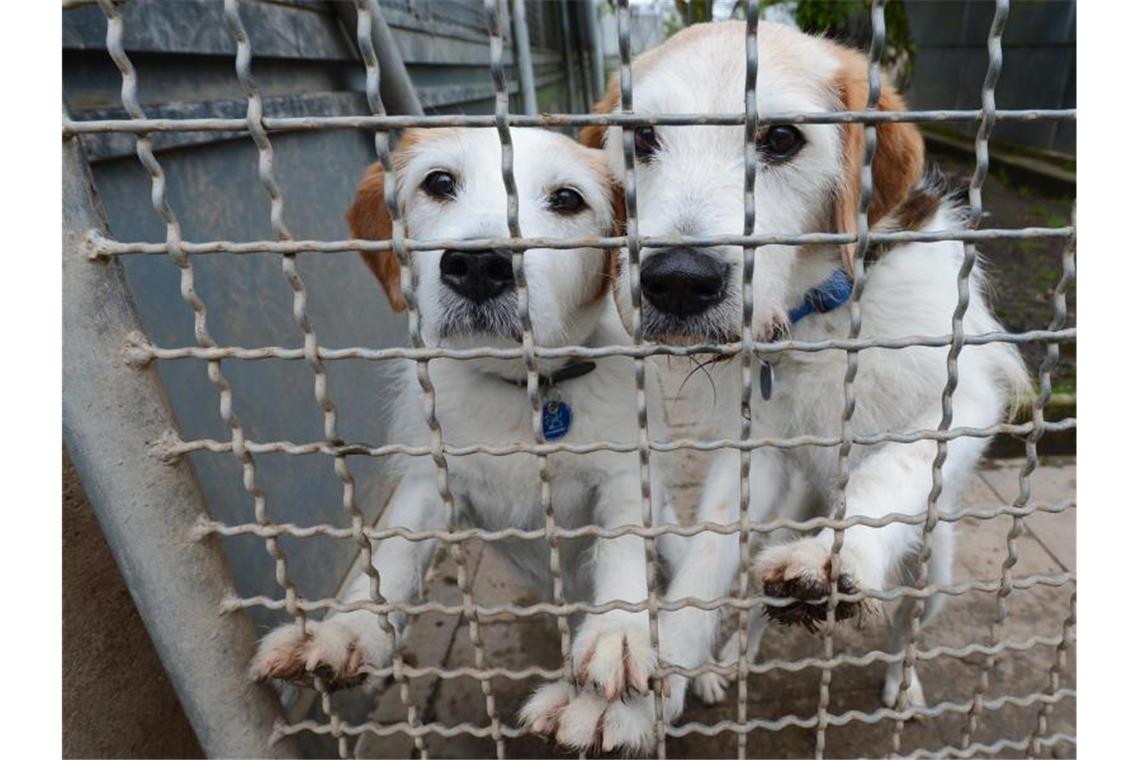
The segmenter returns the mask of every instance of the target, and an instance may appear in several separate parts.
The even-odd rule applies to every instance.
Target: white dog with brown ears
[[[743,232],[744,130],[742,126],[662,126],[635,129],[639,233],[646,236],[739,235]],[[762,233],[854,232],[864,135],[861,125],[787,123],[762,126],[757,134],[756,231]],[[836,580],[842,593],[884,589],[920,545],[921,527],[894,522],[879,528],[849,527],[836,565],[829,560],[835,534],[830,530],[766,545],[755,560],[752,588],[792,602],[768,609],[768,617],[814,629],[826,609],[817,602]],[[741,247],[646,249],[641,263],[645,338],[677,343],[738,340],[741,320]],[[760,342],[781,335],[808,342],[848,336],[853,247],[765,246],[755,252],[752,332]],[[745,23],[726,22],[690,27],[633,61],[633,110],[638,113],[740,113],[745,103]],[[964,253],[962,242],[897,244],[868,252],[861,337],[881,339],[949,334]],[[866,56],[784,25],[760,23],[757,101],[760,114],[863,110],[869,100]],[[825,350],[757,356],[752,385],[752,435],[759,439],[811,435],[838,440],[844,404],[845,351]],[[852,429],[856,436],[937,428],[942,416],[941,395],[947,380],[947,346],[863,350],[859,355]],[[878,124],[869,217],[870,229],[963,230],[968,219],[936,179],[923,177],[924,149],[920,133],[911,123]],[[537,691],[529,711],[535,725],[568,746],[648,750],[654,740],[653,697],[614,701],[587,689],[573,697],[553,686]],[[845,512],[850,519],[922,514],[931,491],[935,441],[853,447]],[[757,448],[751,455],[750,520],[830,514],[835,504],[839,459],[836,448],[811,446],[791,449]],[[958,360],[958,383],[953,399],[953,425],[982,428],[999,422],[1029,384],[1018,352],[1007,343],[965,347]],[[691,539],[668,587],[667,598],[714,600],[729,594],[740,560],[737,536],[703,533]],[[713,659],[718,613],[689,607],[660,615],[662,661],[689,669]],[[739,453],[719,451],[704,486],[697,519],[735,524],[740,503]],[[739,436],[741,369],[738,358],[708,367],[717,394],[697,410],[712,421],[712,437]],[[949,443],[938,508],[950,513],[987,443],[983,438],[959,437]],[[1002,329],[987,307],[981,268],[971,273],[964,333],[981,334]],[[953,524],[942,522],[933,530],[929,582],[950,582],[954,552]],[[587,127],[582,142],[603,148],[614,173],[620,177],[624,163],[620,128]],[[665,685],[664,717],[672,722],[683,708],[687,679],[671,675]],[[616,297],[627,327],[632,306],[624,251]],[[896,616],[892,646],[902,648],[913,602],[903,601]],[[895,705],[903,668],[896,662],[889,668],[882,699]],[[725,683],[705,675],[695,688],[706,700],[722,697]],[[890,86],[883,86],[880,109],[903,110],[906,104]],[[616,81],[597,111],[619,109]],[[749,657],[755,652],[763,621],[757,616],[750,630]],[[916,677],[904,699],[922,705],[923,693]],[[856,604],[842,602],[835,613],[840,621],[857,613]],[[935,614],[942,597],[937,594],[926,601],[923,620]],[[735,658],[735,635],[719,657]]]
[[[499,138],[493,129],[418,129],[405,132],[393,156],[397,179],[396,198],[410,238],[463,240],[509,237]],[[418,251],[414,256],[413,290],[426,345],[455,348],[519,348],[522,333],[510,251],[489,249]],[[521,231],[527,237],[580,238],[610,235],[615,225],[612,178],[600,153],[561,135],[535,129],[512,129]],[[573,250],[531,249],[523,255],[534,338],[538,347],[628,345],[611,293],[613,252],[585,247]],[[533,454],[447,456],[450,488],[463,525],[489,530],[522,529],[539,531],[538,538],[491,541],[549,599],[551,595],[550,547],[545,537],[539,470]],[[388,615],[396,640],[381,628],[376,613],[357,609],[309,623],[305,635],[295,623],[284,624],[264,637],[251,668],[255,677],[309,683],[319,674],[333,689],[365,682],[368,668],[386,667],[405,630],[405,615]],[[434,410],[447,446],[533,444],[532,412],[522,359],[432,359],[429,372],[436,391]],[[637,444],[638,428],[633,359],[609,356],[590,362],[564,358],[539,360],[545,440],[573,444],[601,441]],[[553,510],[560,529],[642,525],[640,468],[637,454],[600,451],[586,454],[559,452],[549,455]],[[587,616],[575,632],[573,651],[577,680],[611,699],[629,689],[645,692],[654,664],[646,612],[615,611]],[[602,604],[617,600],[645,602],[648,588],[643,537],[627,536],[560,540],[566,600]],[[402,480],[389,506],[387,525],[415,531],[446,530],[449,521],[431,457],[405,457]],[[392,537],[376,543],[371,554],[383,597],[391,602],[415,601],[437,541]],[[414,446],[432,443],[415,365],[408,360],[390,385],[394,440]],[[376,164],[364,176],[347,219],[356,238],[389,239],[393,230],[384,195],[384,175]],[[394,252],[363,254],[396,311],[407,308]],[[649,366],[646,379],[651,434],[662,434],[659,379]],[[369,577],[361,572],[341,602],[369,602]],[[653,483],[655,519],[661,519],[667,503],[659,480]]]

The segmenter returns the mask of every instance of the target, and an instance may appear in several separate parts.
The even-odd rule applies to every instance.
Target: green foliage
[[[674,6],[678,15],[682,21],[688,24],[693,24],[711,21],[713,20],[713,0],[674,0]]]
[[[872,34],[870,19],[871,0],[761,0],[764,7],[781,6],[791,11],[799,28],[808,33],[823,35],[844,43],[867,49],[870,45]],[[886,37],[883,62],[888,69],[892,69],[896,86],[903,91],[909,81],[917,51],[911,34],[904,4],[899,0],[885,4],[884,15]]]
[[[713,21],[713,0],[674,0],[674,7],[676,14],[665,19],[666,36],[670,36],[686,26],[706,22]],[[738,7],[744,0],[737,0]]]
[[[790,4],[795,5],[795,16],[798,27],[807,32],[831,34],[836,33],[845,34],[851,19],[862,7],[870,4],[862,0],[791,0]]]

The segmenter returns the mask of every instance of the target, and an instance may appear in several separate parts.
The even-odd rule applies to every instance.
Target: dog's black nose
[[[641,270],[641,282],[643,293],[652,305],[663,312],[683,317],[699,314],[722,301],[726,291],[728,265],[707,254],[691,249],[676,248],[664,250],[648,258]]]
[[[511,256],[508,251],[489,250],[463,251],[448,250],[443,253],[440,262],[440,271],[441,279],[448,288],[475,303],[480,303],[491,299],[513,288],[514,282]]]

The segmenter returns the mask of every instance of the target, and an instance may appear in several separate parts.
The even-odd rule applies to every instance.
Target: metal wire
[[[502,20],[506,13],[505,0],[484,0],[484,9],[488,23],[490,47],[490,72],[495,92],[495,123],[501,151],[501,174],[506,196],[505,213],[510,237],[517,240],[521,235],[519,220],[519,197],[514,175],[514,155],[510,129],[506,122],[509,109],[509,97],[503,60],[504,42]],[[545,441],[542,425],[537,364],[533,349],[535,344],[530,314],[529,297],[524,265],[525,248],[512,251],[512,269],[517,291],[517,310],[522,330],[522,350],[526,373],[527,396],[530,404],[533,435],[536,445]],[[536,457],[538,462],[542,507],[548,534],[555,525],[550,472],[547,457],[541,454]],[[484,695],[498,758],[505,758],[505,746],[495,708],[491,682],[481,678],[479,682]],[[549,540],[550,566],[556,602],[564,599],[561,560],[557,538]],[[565,672],[572,684],[569,624],[563,616],[557,622],[560,635],[561,653]],[[481,648],[476,648],[476,667],[483,666]],[[476,630],[473,626],[471,639],[475,644]]]
[[[1076,591],[1070,596],[1070,613],[1064,622],[1061,639],[1056,646],[1054,662],[1050,669],[1046,694],[1055,696],[1060,690],[1060,678],[1066,667],[1069,649],[1072,645],[1076,621]],[[1033,756],[1040,756],[1042,748],[1047,745],[1044,737],[1048,732],[1048,721],[1053,708],[1051,704],[1043,703],[1037,715],[1036,725],[1028,738],[1028,743]]]
[[[665,758],[667,737],[737,735],[737,757],[746,758],[749,733],[797,727],[814,731],[815,756],[824,757],[828,727],[891,721],[890,752],[899,755],[904,722],[917,716],[962,715],[958,746],[916,750],[910,757],[962,757],[1009,752],[1042,753],[1046,748],[1075,744],[1075,737],[1049,731],[1054,705],[1075,698],[1075,689],[1062,688],[1076,623],[1074,572],[1014,575],[1025,517],[1062,513],[1075,505],[1032,503],[1029,479],[1039,463],[1037,445],[1044,434],[1074,430],[1076,419],[1045,420],[1061,343],[1076,341],[1076,328],[1067,328],[1067,291],[1075,276],[1075,226],[872,232],[868,221],[877,125],[899,123],[977,123],[976,165],[968,193],[971,216],[980,221],[991,131],[999,122],[1075,121],[1076,109],[997,109],[996,94],[1008,0],[997,0],[988,39],[989,64],[978,110],[881,111],[880,62],[885,43],[884,0],[872,0],[866,109],[823,113],[758,113],[756,98],[759,1],[747,2],[744,110],[720,114],[638,114],[633,111],[632,21],[628,0],[617,2],[620,111],[600,114],[511,114],[504,56],[505,2],[484,0],[496,109],[488,115],[389,116],[380,98],[380,71],[370,32],[374,3],[356,0],[358,46],[366,74],[367,116],[266,117],[252,69],[253,54],[237,0],[224,0],[226,22],[236,43],[235,70],[248,104],[245,118],[149,119],[138,102],[138,78],[122,43],[123,23],[113,0],[64,0],[64,9],[97,3],[107,18],[107,51],[122,74],[123,118],[63,121],[63,135],[135,134],[138,158],[151,179],[151,205],[165,226],[165,242],[122,241],[90,234],[89,258],[167,255],[180,270],[180,294],[193,313],[195,346],[157,346],[141,335],[123,351],[126,361],[140,367],[154,361],[204,360],[230,439],[183,440],[173,432],[152,450],[168,462],[195,451],[232,456],[239,462],[255,519],[244,523],[202,522],[194,538],[250,535],[264,540],[281,594],[220,599],[221,610],[231,613],[255,607],[285,611],[304,627],[308,614],[368,610],[387,634],[395,635],[388,616],[436,613],[463,617],[474,652],[471,666],[408,665],[397,650],[390,666],[364,668],[372,676],[396,679],[407,720],[348,724],[333,711],[325,683],[315,680],[324,718],[278,725],[279,735],[306,733],[334,737],[341,757],[356,753],[348,742],[366,735],[410,737],[423,758],[426,736],[490,738],[500,759],[507,754],[506,741],[526,734],[499,716],[492,679],[567,681],[574,687],[569,617],[619,611],[649,614],[651,647],[659,653],[658,616],[687,607],[736,613],[737,661],[684,668],[659,660],[653,673],[656,755]],[[836,573],[827,596],[811,602],[825,608],[822,654],[818,657],[750,663],[746,657],[749,612],[758,608],[803,604],[804,600],[770,597],[748,587],[748,543],[779,530],[832,530],[831,567],[837,566],[847,528],[912,525],[921,532],[919,571],[912,585],[841,593]],[[511,128],[604,125],[622,129],[625,234],[574,239],[522,236]],[[410,239],[396,200],[393,155],[398,129],[491,126],[500,140],[508,238],[476,239]],[[744,126],[743,234],[642,237],[639,232],[634,129],[662,125]],[[272,133],[340,129],[373,130],[394,229],[390,240],[296,240],[284,221],[285,200],[274,171]],[[855,233],[789,234],[755,232],[756,132],[766,124],[862,124],[864,142]],[[187,242],[165,192],[165,175],[153,149],[152,134],[220,131],[248,134],[258,150],[258,178],[268,197],[274,240]],[[524,261],[528,248],[573,249],[624,249],[629,259],[633,345],[540,347],[535,344]],[[442,349],[424,344],[412,260],[418,250],[511,250],[522,336],[519,348]],[[735,342],[670,347],[645,341],[642,326],[640,270],[645,250],[679,246],[697,248],[731,245],[743,248],[741,339]],[[756,252],[772,245],[855,247],[850,329],[842,339],[756,341],[752,331],[752,274]],[[308,292],[295,256],[355,252],[395,252],[409,315],[410,348],[322,347],[308,316]],[[948,335],[889,338],[861,337],[865,260],[876,245],[961,240],[966,251],[957,277],[958,298]],[[195,290],[193,256],[279,254],[302,346],[218,346],[207,329],[206,306]],[[964,326],[978,242],[1065,238],[1062,276],[1053,293],[1053,318],[1047,330],[966,334]],[[629,357],[634,367],[638,436],[635,442],[548,443],[542,431],[539,360]],[[428,362],[437,359],[521,359],[525,369],[534,441],[499,445],[445,443]],[[741,357],[741,427],[735,439],[650,439],[645,360],[653,356]],[[846,355],[843,414],[838,436],[752,438],[752,370],[758,356],[842,350]],[[427,445],[350,443],[340,438],[325,362],[350,360],[415,362],[431,442]],[[856,435],[852,423],[860,351],[947,348],[947,373],[938,428]],[[314,397],[324,417],[323,441],[250,441],[235,411],[234,395],[220,367],[226,361],[305,360],[314,376]],[[952,424],[958,358],[964,346],[1044,344],[1031,421],[974,428]],[[461,529],[449,479],[449,457],[533,455],[538,469],[544,525],[537,529]],[[641,515],[640,524],[565,528],[555,521],[549,456],[603,452],[638,454]],[[651,458],[664,452],[737,450],[741,492],[737,521],[655,526]],[[839,461],[834,514],[809,520],[749,521],[751,454],[761,449],[791,450],[804,447],[834,447]],[[431,456],[449,525],[443,530],[368,527],[357,502],[348,457]],[[873,518],[846,513],[854,447],[885,443],[935,445],[926,511]],[[328,456],[342,487],[342,505],[351,518],[351,526],[281,524],[270,519],[253,457],[268,454]],[[949,442],[998,434],[1024,436],[1027,453],[1012,504],[945,511],[938,507]],[[480,605],[474,595],[463,546],[465,541],[543,540],[549,548],[554,601],[531,604]],[[716,599],[660,599],[657,587],[657,539],[664,535],[693,536],[703,532],[738,536],[740,554],[737,593]],[[644,540],[647,598],[590,603],[566,600],[561,549],[567,539],[613,540],[627,535]],[[373,541],[439,541],[456,564],[461,604],[388,600],[380,592],[380,578],[372,563]],[[295,591],[279,541],[282,536],[352,540],[371,583],[367,600],[304,599]],[[967,519],[1008,518],[1012,521],[1000,577],[956,584],[928,582],[934,530]],[[914,601],[909,635],[901,652],[835,653],[836,609],[840,603]],[[559,669],[487,667],[480,622],[534,619],[555,616],[563,665]],[[986,640],[957,647],[919,648],[919,621],[928,598],[992,593],[997,609]],[[662,685],[672,674],[691,678],[712,672],[736,681],[736,720],[666,725]],[[749,676],[810,670],[821,673],[815,715],[767,720],[747,717]],[[835,713],[831,709],[832,672],[840,666],[866,667],[874,663],[902,664],[900,700],[893,708]],[[423,722],[409,687],[415,678],[474,679],[479,683],[488,724]],[[1008,598],[1015,590],[1071,588],[1070,613],[1058,635],[1015,640],[1002,637]],[[918,707],[904,702],[916,661],[983,658],[971,700]],[[1001,655],[1053,646],[1053,660],[1042,692],[988,698],[989,676]],[[974,741],[981,719],[1010,705],[1037,709],[1030,735],[985,743]]]
[[[480,669],[468,667],[457,668],[417,667],[406,666],[404,672],[409,678],[426,677],[437,677],[447,680],[456,680],[466,678],[505,678],[511,680],[523,680],[533,678],[555,681],[564,677],[563,671],[533,666],[521,669],[497,668]],[[746,667],[748,675],[761,675],[774,671],[799,672],[808,668],[837,667],[842,665],[864,667],[876,662],[901,662],[905,653],[890,654],[880,651],[872,651],[859,656],[841,654],[829,660],[811,657],[787,661],[777,659],[758,664],[749,662]],[[932,660],[950,658],[965,660],[974,655],[1010,651],[1022,652],[1045,646],[1062,646],[1064,637],[1038,637],[1022,640],[1004,640],[992,646],[971,644],[960,647],[935,647],[928,650],[916,650],[915,657],[919,660]],[[705,673],[716,673],[729,677],[738,677],[738,664],[724,665],[710,662],[696,667],[688,668],[667,665],[661,668],[662,674],[677,674],[690,678]],[[394,667],[375,668],[365,667],[365,671],[380,678],[393,675]]]
[[[629,525],[609,529],[594,525],[578,527],[530,530],[515,528],[492,530],[473,528],[458,530],[441,536],[438,531],[415,531],[399,527],[364,529],[365,535],[374,541],[397,537],[410,541],[438,540],[442,542],[462,542],[474,539],[489,542],[513,539],[528,540],[592,537],[609,539],[627,535],[656,538],[665,535],[691,536],[706,532],[728,535],[734,534],[742,529],[740,523],[717,523],[709,521],[701,521],[685,526],[665,524],[650,527]],[[856,526],[881,527],[892,524],[920,525],[926,520],[926,516],[892,513],[879,518],[856,516],[838,520],[833,518],[819,517],[804,521],[782,519],[762,523],[746,522],[743,529],[749,533],[765,535],[781,530],[811,531],[821,528],[838,529]],[[215,534],[224,536],[253,535],[264,537],[287,535],[299,538],[322,536],[337,538],[354,538],[353,530],[325,524],[302,526],[286,523],[263,525],[252,523],[231,525],[208,520],[197,527],[200,538]],[[1073,501],[1053,504],[1042,503],[1020,507],[970,508],[952,512],[940,512],[939,521],[953,523],[966,518],[984,520],[1007,516],[1024,516],[1037,513],[1057,514],[1074,507]]]
[[[1032,427],[1025,439],[1026,461],[1018,475],[1019,492],[1013,503],[1014,507],[1024,506],[1031,498],[1030,477],[1040,463],[1036,445],[1044,434],[1044,409],[1052,395],[1052,372],[1059,362],[1060,351],[1049,346],[1038,371],[1039,392],[1033,403],[1033,416]],[[1075,232],[1068,242],[1063,255],[1062,274],[1053,291],[1054,313],[1049,327],[1054,330],[1065,324],[1068,318],[1067,292],[1075,277]],[[1003,579],[1009,576],[1019,559],[1017,540],[1024,528],[1024,515],[1015,515],[1006,538],[1007,555],[1002,567]],[[997,593],[995,616],[989,635],[990,641],[999,638],[1007,615],[1007,600],[1011,592],[1003,586]],[[996,663],[995,656],[987,656],[980,670],[975,690],[975,701],[980,700],[989,687],[989,675]],[[962,730],[960,744],[964,747],[969,745],[973,732],[977,729],[978,719],[976,712],[971,712]],[[1072,616],[1075,623],[1075,598],[1074,594]]]
[[[196,255],[224,253],[241,254],[266,253],[305,253],[386,252],[394,250],[394,242],[379,240],[345,240],[341,241],[256,241],[244,242],[214,241],[199,243],[183,242],[183,252]],[[404,240],[405,249],[411,251],[447,249],[470,251],[498,248],[512,251],[533,248],[572,249],[586,247],[613,249],[628,247],[629,236],[576,238],[547,238],[543,237]],[[797,235],[764,233],[751,235],[681,236],[650,236],[639,238],[640,247],[659,248],[682,246],[695,247],[789,245],[805,246],[822,245],[831,246],[858,242],[858,236],[840,233],[810,233]],[[976,242],[1046,238],[1068,238],[1072,233],[1072,227],[1027,227],[1012,229],[869,232],[865,238],[872,244],[955,241]],[[165,252],[161,244],[137,242],[120,243],[95,233],[90,236],[91,256],[95,258],[120,255],[157,255]]]
[[[850,314],[849,338],[858,339],[862,326],[861,296],[865,287],[865,259],[870,248],[868,212],[873,191],[873,164],[877,135],[875,125],[864,122],[862,126],[864,145],[861,170],[857,180],[859,202],[856,220],[856,236],[852,275],[853,285],[849,306]],[[859,365],[859,350],[848,350],[844,383],[844,403],[840,428],[839,460],[836,482],[836,504],[834,512],[837,521],[845,518],[847,507],[847,489],[850,482],[850,454],[854,445],[852,423],[856,403],[854,385]],[[880,66],[885,40],[884,0],[872,0],[871,13],[873,38],[868,57],[868,110],[877,110],[881,93]],[[821,672],[816,724],[815,757],[822,758],[825,750],[832,671],[826,668]],[[829,579],[829,592],[823,629],[824,637],[823,647],[825,659],[833,656],[840,573],[834,571]],[[845,537],[844,529],[835,530],[828,563],[829,568],[838,568]]]
[[[497,127],[495,116],[478,115],[391,116],[264,117],[262,122],[268,131],[303,131],[341,129],[386,130],[412,128]],[[747,115],[743,113],[706,114],[575,114],[509,115],[506,126],[556,128],[595,125],[630,127],[682,125],[734,126],[744,124]],[[835,124],[858,123],[872,124],[892,122],[931,123],[979,122],[986,116],[979,110],[936,110],[899,112],[845,111],[810,113],[795,112],[771,113],[757,119],[758,127],[773,124]],[[141,119],[64,120],[62,127],[65,136],[76,134],[217,131],[245,131],[249,125],[241,118],[191,118],[181,119]],[[1076,109],[1009,109],[995,112],[995,120],[1009,122],[1076,121]]]
[[[622,138],[623,173],[621,178],[626,221],[626,246],[630,284],[632,337],[635,348],[644,344],[644,334],[641,295],[641,244],[637,201],[635,133],[629,125],[623,125]],[[660,673],[659,622],[660,602],[656,585],[656,542],[646,536],[645,548],[648,595],[647,607],[650,617],[650,641],[653,651],[658,654],[656,671],[653,678],[653,703],[657,757],[665,757],[664,681]],[[653,521],[649,497],[649,445],[647,421],[644,356],[634,356],[638,425],[638,448],[643,504],[642,515],[644,527],[649,527]],[[630,114],[633,110],[633,85],[630,11],[627,0],[619,0],[617,10],[620,104],[622,114]]]
[[[759,730],[778,732],[791,727],[812,728],[817,725],[818,717],[803,718],[788,714],[779,720],[751,719],[747,722],[723,721],[713,724],[689,723],[666,727],[667,736],[680,738],[693,734],[709,737],[728,732],[744,735]],[[492,736],[490,727],[464,723],[446,725],[435,723],[415,727],[400,723],[382,724],[370,721],[342,728],[346,735],[373,734],[379,736],[408,735],[414,736],[435,735],[448,738],[467,736],[482,738]],[[909,720],[922,717],[931,718],[964,713],[970,709],[971,703],[942,702],[937,705],[900,711],[889,708],[881,708],[871,712],[853,710],[826,716],[830,725],[843,726],[855,723],[873,725],[886,720]],[[1076,696],[1076,689],[1059,689],[1052,694],[1007,695],[983,702],[985,711],[997,711],[1010,706],[1027,707],[1037,705],[1053,705]],[[282,733],[286,735],[307,732],[319,735],[331,733],[330,725],[307,720],[282,726]],[[1042,746],[1052,746],[1061,741],[1076,742],[1073,738],[1061,734],[1038,739]],[[1027,746],[1026,739],[1019,742],[1002,741],[993,745],[981,745],[980,752],[991,746],[995,752],[1010,746]],[[524,728],[502,727],[501,734],[507,738],[519,738],[527,735]]]
[[[625,212],[632,320],[632,336],[635,349],[644,344],[640,270],[641,250],[637,201],[635,135],[632,128],[625,126],[622,130],[623,173],[622,182]],[[653,521],[651,492],[647,397],[645,387],[645,357],[634,355],[638,432],[638,453],[643,527],[651,529]],[[633,85],[630,11],[627,0],[618,0],[618,30],[620,105],[622,113],[628,114],[633,112]],[[655,653],[659,653],[659,616],[660,602],[657,585],[657,548],[655,538],[646,536],[644,540],[646,567],[650,646]],[[665,758],[664,680],[660,673],[660,656],[653,679],[653,702],[657,755]]]
[[[141,367],[154,359],[219,359],[230,358],[248,360],[278,359],[287,360],[306,359],[305,350],[271,346],[252,348],[230,347],[188,347],[162,348],[153,346],[144,336],[139,335],[124,348],[124,356]],[[645,343],[640,346],[607,346],[603,347],[565,346],[557,348],[537,347],[533,349],[535,357],[589,359],[616,356],[691,356],[699,354],[733,356],[741,352],[741,343],[699,344],[681,346]],[[775,354],[794,351],[813,352],[828,350],[897,349],[913,347],[939,347],[951,345],[955,337],[951,334],[943,336],[910,336],[899,338],[828,339],[815,341],[785,340],[752,344],[754,353]],[[398,359],[418,360],[440,358],[467,360],[482,358],[518,359],[523,357],[521,349],[489,349],[398,348],[374,349],[355,347],[336,349],[318,347],[318,356],[323,360],[361,359],[375,361]],[[1071,342],[1077,337],[1075,327],[1056,330],[1038,330],[1019,333],[997,332],[961,335],[962,345],[983,345],[991,343],[1009,343],[1013,344]]]
[[[1075,580],[1070,572],[1050,575],[1040,574],[1010,579],[1008,583],[1001,580],[981,581],[960,584],[930,585],[921,589],[901,585],[887,590],[874,589],[836,594],[836,601],[858,603],[870,598],[885,603],[903,598],[926,598],[936,594],[956,596],[975,591],[995,591],[1007,587],[1011,590],[1063,586]],[[595,615],[617,610],[639,612],[648,611],[648,601],[634,602],[616,600],[600,604],[578,602],[561,604],[553,603],[538,603],[522,605],[473,606],[474,611],[481,617],[512,618],[530,618],[542,615],[565,616],[581,613]],[[462,614],[466,608],[462,605],[451,605],[435,602],[416,603],[392,601],[380,604],[367,601],[342,602],[334,599],[302,600],[296,603],[301,610],[334,610],[338,612],[365,610],[380,614],[395,612],[416,615],[432,612],[450,615]],[[826,600],[802,600],[756,595],[742,601],[735,597],[723,597],[712,601],[689,597],[659,601],[659,610],[671,611],[689,607],[707,611],[727,609],[748,610],[764,605],[778,607],[801,603],[826,604]],[[285,601],[260,595],[226,600],[220,606],[226,611],[258,607],[269,609],[286,609]]]
[[[983,83],[982,96],[983,111],[986,115],[979,126],[975,142],[975,169],[969,188],[970,220],[976,224],[982,217],[982,189],[989,167],[988,141],[994,126],[992,115],[996,108],[996,88],[1002,65],[1001,37],[1009,12],[1009,0],[996,0],[988,41],[989,66]],[[953,341],[947,353],[947,379],[942,395],[942,417],[939,424],[939,430],[950,429],[953,419],[953,396],[958,384],[958,358],[962,350],[963,320],[970,303],[970,279],[977,257],[976,249],[972,243],[966,243],[957,279],[957,302],[952,318]],[[927,503],[927,521],[923,524],[916,585],[925,586],[932,552],[931,539],[939,517],[938,501],[943,489],[943,469],[948,453],[948,442],[939,440],[932,468],[932,484]],[[925,601],[919,598],[911,611],[902,675],[896,708],[906,708],[913,679],[914,652],[919,634],[921,617],[925,609]],[[896,721],[891,738],[892,753],[899,754],[904,722]],[[970,715],[971,724],[977,717],[973,709]],[[964,736],[963,746],[970,745]],[[1020,518],[1014,517],[1015,525]]]
[[[756,208],[755,189],[757,166],[756,138],[758,117],[756,91],[759,52],[758,40],[759,4],[756,0],[749,0],[746,11],[745,50],[746,54],[744,155],[743,232],[746,237],[754,234],[756,223]],[[752,373],[755,334],[752,328],[753,310],[753,280],[755,247],[745,245],[742,249],[741,353],[740,440],[746,443],[752,436]],[[739,534],[739,567],[737,580],[738,596],[743,600],[749,596],[749,541],[751,534],[747,529],[751,496],[750,473],[752,453],[741,448],[739,455],[739,471],[740,493],[738,508]],[[747,723],[748,683],[748,610],[740,609],[737,621],[737,721]],[[737,755],[739,760],[747,759],[747,734],[742,733],[737,735]]]

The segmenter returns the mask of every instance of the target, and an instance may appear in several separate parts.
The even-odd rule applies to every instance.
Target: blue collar
[[[788,312],[789,323],[794,324],[813,313],[826,313],[842,306],[849,300],[852,292],[852,282],[845,270],[837,269],[821,284],[807,292],[802,303]]]

